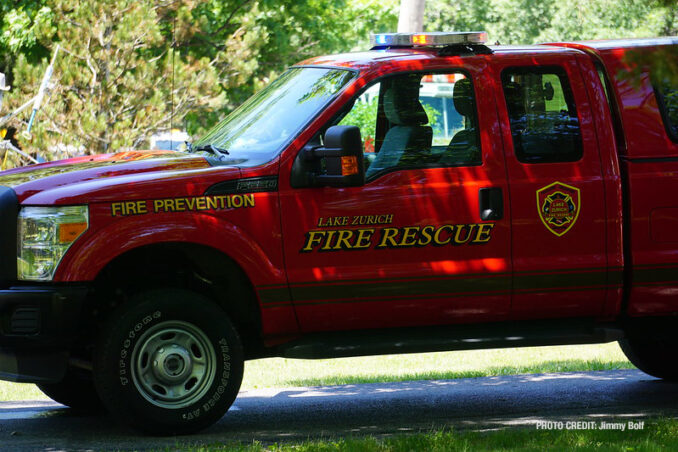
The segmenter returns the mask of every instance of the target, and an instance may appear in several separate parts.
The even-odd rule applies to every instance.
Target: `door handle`
[[[503,200],[502,189],[498,187],[479,188],[479,201],[480,217],[482,221],[491,220],[499,220],[503,218]]]

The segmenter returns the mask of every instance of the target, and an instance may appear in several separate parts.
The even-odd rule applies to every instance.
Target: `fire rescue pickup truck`
[[[652,53],[678,44],[678,38],[639,39],[522,46],[485,46],[485,33],[375,34],[371,51],[312,58],[291,68],[183,151],[118,152],[33,165],[0,173],[0,379],[37,384],[52,399],[75,408],[103,408],[140,430],[156,434],[190,433],[210,425],[223,416],[239,392],[245,360],[273,356],[319,358],[464,349],[619,341],[630,360],[645,373],[678,381],[678,86],[628,62],[629,52]]]

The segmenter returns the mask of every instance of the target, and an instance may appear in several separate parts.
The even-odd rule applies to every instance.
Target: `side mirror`
[[[314,169],[310,174],[309,179],[310,185],[315,186],[346,187],[365,185],[365,173],[363,151],[360,129],[355,126],[332,126],[326,132],[324,138],[324,146],[307,148],[303,150],[303,159],[316,164],[312,165]]]

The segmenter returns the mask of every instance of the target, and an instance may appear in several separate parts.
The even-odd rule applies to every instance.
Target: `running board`
[[[407,328],[319,333],[309,333],[300,339],[281,345],[275,355],[290,358],[315,359],[375,355],[478,349],[597,343],[613,342],[624,337],[623,330],[615,325],[606,326],[580,320],[566,321],[538,321],[467,325],[439,326],[420,328]]]

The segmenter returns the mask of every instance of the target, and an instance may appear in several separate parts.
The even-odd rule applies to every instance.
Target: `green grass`
[[[27,384],[13,383],[4,381],[0,381],[0,401],[9,401],[32,400],[49,400],[34,384]]]
[[[243,390],[271,387],[309,386],[401,381],[425,379],[447,379],[531,373],[606,370],[632,367],[615,342],[610,344],[520,348],[471,351],[463,351],[335,359],[331,360],[299,360],[272,358],[246,362]],[[0,382],[0,401],[47,399],[34,385]]]
[[[426,434],[400,435],[379,438],[371,437],[315,440],[296,443],[275,444],[266,446],[258,443],[248,445],[234,444],[218,444],[191,448],[181,447],[181,450],[197,452],[236,451],[247,452],[396,452],[423,451],[437,452],[490,450],[495,451],[635,451],[678,451],[678,419],[645,419],[645,429],[629,431],[575,430],[554,430],[546,431],[533,428],[522,428],[496,431],[474,432],[437,431]]]
[[[333,359],[329,360],[297,360],[278,358],[257,360],[246,363],[243,389],[274,387],[305,386],[385,382],[427,379],[447,379],[531,373],[607,370],[633,367],[615,342],[608,344],[518,348],[447,352]]]

